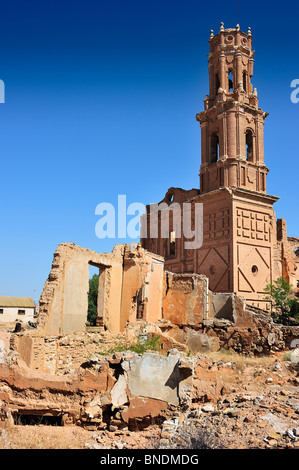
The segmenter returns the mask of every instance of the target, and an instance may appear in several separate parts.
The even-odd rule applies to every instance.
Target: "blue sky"
[[[299,78],[298,45],[299,41],[298,20],[299,6],[294,2],[289,6],[268,1],[238,1],[238,18],[235,0],[210,2],[165,0],[64,1],[11,1],[1,5],[0,28],[0,77],[5,83],[5,103],[0,105],[0,179],[1,187],[0,220],[0,295],[31,296],[37,301],[51,267],[53,253],[59,243],[72,241],[79,245],[101,252],[111,251],[115,243],[124,243],[125,239],[98,239],[95,234],[95,207],[102,202],[117,204],[117,195],[126,194],[128,204],[139,202],[146,204],[160,201],[170,186],[186,188],[199,187],[198,175],[200,164],[200,128],[194,116],[203,109],[203,100],[208,91],[208,74],[207,59],[210,29],[218,33],[221,20],[227,28],[239,23],[242,30],[252,27],[253,47],[256,51],[253,82],[258,91],[260,107],[269,113],[265,127],[265,161],[270,170],[268,177],[268,193],[279,196],[280,200],[275,204],[276,215],[287,219],[288,235],[299,236],[298,208],[298,127],[299,105],[290,102],[291,80]]]

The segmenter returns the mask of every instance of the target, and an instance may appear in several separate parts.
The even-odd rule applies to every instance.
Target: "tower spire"
[[[237,16],[237,21],[239,25],[239,11],[238,4],[238,0],[236,0],[236,4]]]

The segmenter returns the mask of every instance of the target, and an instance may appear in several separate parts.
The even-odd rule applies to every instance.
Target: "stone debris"
[[[70,428],[81,429],[92,435],[81,445],[85,449],[116,448],[121,449],[136,448],[210,448],[289,448],[297,446],[299,435],[299,390],[294,381],[299,375],[298,365],[283,359],[283,353],[259,359],[249,358],[232,353],[233,360],[217,359],[217,353],[189,356],[176,349],[170,349],[167,355],[151,352],[137,354],[130,351],[118,352],[107,355],[91,354],[70,374],[52,375],[33,370],[26,365],[18,353],[6,350],[6,362],[0,365],[0,428],[3,432],[0,437],[0,446],[7,447],[11,430],[16,427],[20,430],[28,427],[21,424],[25,420],[37,418],[43,422],[50,416],[62,425],[58,427],[62,436]],[[149,386],[148,378],[152,369],[156,371],[154,384]],[[69,347],[73,341],[64,337],[63,342]],[[94,343],[88,341],[85,347]],[[272,380],[266,383],[270,375]]]
[[[0,341],[9,341],[11,349],[20,353],[27,365],[33,369],[52,374],[70,374],[81,362],[81,346],[90,351],[88,361],[97,361],[97,353],[102,353],[118,341],[126,342],[139,336],[147,339],[154,336],[159,337],[160,347],[165,353],[171,349],[193,354],[217,351],[224,347],[240,353],[257,355],[274,353],[288,349],[291,343],[299,338],[299,327],[276,325],[271,319],[268,312],[247,304],[244,298],[233,293],[211,292],[209,288],[209,279],[205,275],[189,273],[172,273],[164,270],[164,259],[142,248],[140,244],[116,245],[111,253],[100,254],[71,243],[61,243],[55,252],[51,270],[41,296],[37,328],[24,328],[18,333],[6,333]],[[97,321],[98,333],[86,330],[86,319],[88,292],[89,263],[99,267],[99,285]],[[0,342],[0,361],[3,360],[3,348]],[[225,367],[234,367],[228,360]]]

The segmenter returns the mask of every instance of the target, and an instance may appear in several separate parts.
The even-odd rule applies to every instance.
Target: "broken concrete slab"
[[[128,402],[127,391],[126,393],[127,385],[127,381],[125,375],[120,375],[117,381],[113,387],[111,391],[111,397],[112,405],[116,408],[118,408]]]
[[[179,379],[178,368],[178,356],[171,356],[166,358],[153,353],[149,353],[135,358],[130,361],[130,370],[127,372],[128,376],[128,387],[132,395],[158,399],[176,405],[179,403],[178,390],[178,383]]]

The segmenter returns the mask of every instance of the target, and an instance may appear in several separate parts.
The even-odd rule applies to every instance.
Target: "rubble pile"
[[[59,433],[61,442],[71,432],[80,436],[80,444],[74,439],[72,444],[82,448],[120,449],[143,448],[294,448],[299,447],[299,373],[298,362],[284,353],[279,352],[266,357],[256,358],[225,351],[204,354],[188,355],[176,349],[169,350],[165,356],[157,352],[135,353],[131,351],[116,352],[108,355],[95,354],[84,361],[74,371],[53,375],[30,369],[17,352],[6,348],[0,368],[0,447],[9,448],[17,428],[19,437],[30,429],[37,433],[44,429],[51,429],[50,433]]]

